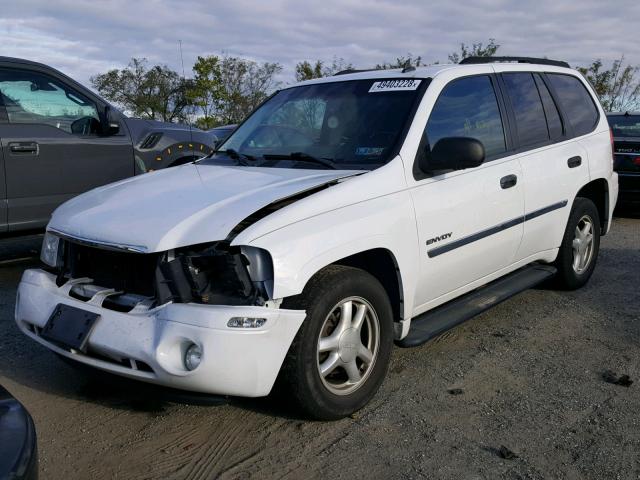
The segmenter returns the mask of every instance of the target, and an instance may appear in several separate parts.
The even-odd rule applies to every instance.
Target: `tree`
[[[470,46],[468,46],[464,43],[460,43],[460,51],[451,53],[448,58],[451,63],[459,63],[462,59],[473,56],[486,57],[494,56],[497,51],[500,47],[500,45],[495,43],[495,39],[491,38],[486,46],[482,42],[474,43]]]
[[[220,77],[223,94],[217,113],[218,119],[224,124],[240,122],[260,104],[266,99],[271,92],[279,86],[280,82],[276,80],[276,75],[280,73],[283,67],[279,64],[267,62],[260,64],[254,61],[236,57],[227,56],[222,58],[220,64]]]
[[[578,67],[578,69],[590,82],[600,98],[603,108],[607,111],[621,111],[634,110],[640,108],[640,79],[637,78],[640,68],[636,66],[628,65],[624,66],[624,55],[620,59],[613,61],[611,68],[606,70],[603,66],[603,62],[599,58],[587,67]]]
[[[400,68],[415,67],[423,66],[425,65],[422,61],[422,57],[420,56],[415,57],[409,52],[406,57],[404,56],[397,57],[394,62],[385,62],[381,64],[377,64],[375,68],[379,70],[394,69]]]
[[[222,71],[220,58],[216,56],[210,56],[204,57],[198,56],[197,60],[193,67],[194,76],[191,87],[187,93],[188,98],[190,102],[196,109],[197,113],[196,125],[202,129],[208,129],[212,128],[220,123],[218,112],[222,107],[225,97],[225,90],[222,81]]]
[[[334,57],[330,65],[326,65],[324,61],[318,60],[313,64],[306,60],[298,63],[295,68],[295,73],[296,81],[298,82],[306,80],[331,76],[340,71],[352,69],[353,67],[352,63],[348,63],[342,58]]]
[[[90,81],[94,88],[105,98],[117,104],[127,111],[136,116],[170,122],[177,121],[184,121],[187,117],[190,104],[187,94],[190,87],[190,82],[183,79],[166,65],[157,65],[147,68],[148,61],[144,58],[132,58],[128,66],[122,70],[116,69],[91,77]]]

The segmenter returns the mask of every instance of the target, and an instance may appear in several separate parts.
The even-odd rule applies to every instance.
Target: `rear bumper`
[[[54,276],[42,270],[25,270],[19,287],[15,313],[18,326],[28,336],[61,355],[94,367],[119,375],[169,387],[206,393],[254,397],[267,395],[271,390],[289,347],[305,316],[303,311],[251,306],[218,306],[194,304],[169,304],[139,313],[121,313],[70,297],[62,287],[57,287]],[[88,340],[87,354],[55,345],[41,337],[39,333],[58,304],[65,304],[96,313],[100,316]],[[184,366],[183,358],[185,350],[192,343],[199,345],[203,351],[201,364],[194,371],[188,371]],[[231,317],[256,317],[268,320],[261,328],[245,329],[228,327],[227,323]]]
[[[622,207],[627,206],[635,206],[640,207],[640,173],[630,173],[618,172],[619,190],[618,206]]]

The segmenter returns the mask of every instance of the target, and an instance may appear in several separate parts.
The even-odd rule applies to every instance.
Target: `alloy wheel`
[[[574,239],[572,243],[573,251],[573,269],[577,274],[581,274],[587,270],[592,260],[595,246],[594,239],[594,223],[590,216],[584,215],[577,224],[575,230]]]
[[[361,297],[350,297],[344,299],[334,306],[323,322],[317,345],[317,368],[324,386],[332,393],[339,395],[347,395],[352,393],[365,383],[373,368],[379,350],[380,334],[380,326],[378,317],[371,304]]]

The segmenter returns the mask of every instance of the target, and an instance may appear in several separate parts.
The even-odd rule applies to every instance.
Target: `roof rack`
[[[372,71],[376,71],[378,69],[347,69],[338,72],[333,75],[334,76],[344,75],[346,74],[359,73]]]
[[[473,56],[462,59],[458,64],[482,64],[498,62],[513,63],[521,63],[534,64],[549,65],[561,67],[570,68],[570,65],[564,61],[552,60],[544,58],[522,57],[500,56],[502,57],[488,57]]]

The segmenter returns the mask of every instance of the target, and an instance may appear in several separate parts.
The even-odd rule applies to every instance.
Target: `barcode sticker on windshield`
[[[403,79],[401,80],[390,80],[374,82],[369,91],[369,93],[392,91],[407,91],[416,90],[420,84],[422,80],[410,79]]]

